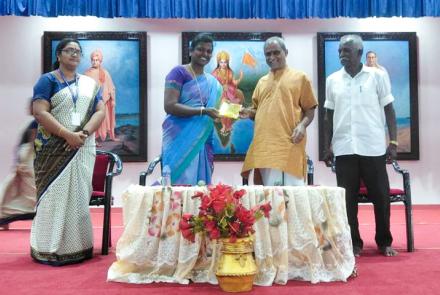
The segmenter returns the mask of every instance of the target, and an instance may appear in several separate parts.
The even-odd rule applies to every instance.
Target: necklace
[[[205,104],[203,102],[202,98],[201,89],[199,85],[197,77],[194,70],[193,69],[191,64],[189,64],[189,68],[194,78],[195,79],[199,94],[200,102],[201,106],[205,106]],[[204,71],[203,74],[204,75],[205,75]]]

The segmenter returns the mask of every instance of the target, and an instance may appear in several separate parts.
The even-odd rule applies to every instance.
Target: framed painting
[[[222,101],[232,102],[247,107],[252,105],[252,94],[259,79],[264,75],[268,73],[269,69],[266,63],[263,49],[265,40],[273,36],[281,36],[281,33],[275,33],[267,32],[263,33],[231,32],[209,32],[215,40],[212,57],[209,63],[205,67],[205,72],[213,74],[223,86],[224,90],[222,96]],[[220,122],[215,123],[214,136],[214,150],[215,160],[220,161],[243,161],[253,137],[254,122],[249,119],[236,119],[222,118]],[[189,63],[190,59],[190,41],[200,32],[182,32],[182,63]],[[232,73],[231,78],[223,79],[220,62],[222,61],[228,67]]]
[[[147,37],[146,32],[44,32],[43,60],[44,72],[50,72],[56,59],[55,49],[60,40],[66,37],[71,37],[79,40],[82,48],[82,58],[77,70],[79,74],[89,75],[101,85],[103,100],[106,106],[106,119],[95,133],[97,149],[113,152],[119,155],[124,162],[147,161],[147,84],[147,50],[146,43]]]
[[[358,33],[318,33],[317,37],[318,55],[318,85],[319,107],[319,159],[322,160],[324,155],[324,144],[323,139],[324,129],[324,117],[325,111],[323,107],[325,101],[326,83],[326,77],[342,68],[338,55],[339,41],[342,36],[348,34],[357,34],[361,36],[363,40],[363,56],[361,62],[367,65],[367,55],[375,58],[375,64],[379,69],[388,73],[391,83],[392,93],[395,99],[393,103],[396,114],[397,123],[398,159],[407,160],[419,160],[418,108],[418,88],[417,65],[417,38],[415,32],[379,33],[368,32]]]

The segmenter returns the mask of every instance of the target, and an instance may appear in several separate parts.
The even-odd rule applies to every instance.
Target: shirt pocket
[[[355,95],[356,99],[354,100],[354,104],[359,106],[362,107],[373,108],[377,108],[379,104],[379,103],[376,86],[369,83],[367,83],[363,85],[360,85],[358,90],[354,90],[359,93]]]

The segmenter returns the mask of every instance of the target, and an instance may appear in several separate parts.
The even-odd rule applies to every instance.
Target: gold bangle
[[[392,145],[398,146],[399,145],[397,141],[395,140],[391,140],[390,139],[389,144],[394,144]]]
[[[203,114],[203,110],[205,109],[202,105],[200,108],[200,116],[204,115]]]
[[[63,127],[62,125],[58,130],[57,134],[58,136],[59,137],[63,137],[61,136]]]

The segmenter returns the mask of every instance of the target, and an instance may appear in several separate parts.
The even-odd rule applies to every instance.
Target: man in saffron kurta
[[[255,118],[255,127],[253,140],[248,150],[242,171],[242,175],[247,178],[251,170],[258,168],[262,178],[262,184],[267,185],[303,185],[306,172],[306,156],[305,152],[306,138],[305,130],[313,119],[317,101],[312,90],[311,82],[303,72],[292,69],[286,66],[287,51],[283,39],[274,36],[266,41],[264,49],[267,63],[272,70],[259,80],[253,94],[253,108],[242,110],[242,117]],[[254,177],[254,182],[259,183],[258,177]]]

